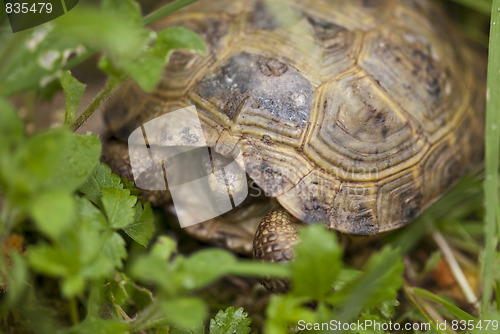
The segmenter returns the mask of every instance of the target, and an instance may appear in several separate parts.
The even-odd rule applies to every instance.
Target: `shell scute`
[[[159,23],[158,27],[179,25],[198,31],[207,43],[207,56],[190,55],[183,51],[174,52],[157,91],[149,95],[137,91],[132,83],[123,88],[122,99],[111,103],[110,113],[121,115],[113,126],[122,136],[141,121],[172,110],[176,106],[196,105],[208,143],[215,145],[215,151],[223,155],[241,154],[240,165],[266,194],[277,199],[291,214],[307,223],[322,221],[330,228],[349,233],[366,235],[394,229],[411,221],[449,189],[482,156],[484,119],[484,58],[475,53],[435,4],[427,0],[323,0],[233,1],[198,2]]]

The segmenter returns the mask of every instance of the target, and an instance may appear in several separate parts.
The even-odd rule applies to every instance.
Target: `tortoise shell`
[[[208,52],[204,56],[183,51],[173,52],[157,91],[146,95],[130,81],[108,106],[106,117],[113,131],[124,138],[139,125],[162,114],[192,105],[196,106],[207,142],[224,157],[241,154],[240,165],[267,195],[276,198],[285,209],[304,222],[324,222],[329,228],[350,234],[370,235],[400,227],[411,221],[449,189],[475,163],[482,158],[484,117],[484,74],[485,58],[478,55],[436,5],[426,0],[375,0],[230,1],[201,1],[178,12],[156,24],[155,29],[181,25],[199,33],[206,42]]]

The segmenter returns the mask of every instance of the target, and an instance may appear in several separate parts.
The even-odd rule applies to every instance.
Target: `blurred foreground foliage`
[[[102,0],[100,8],[81,6],[53,22],[32,30],[11,35],[5,19],[0,22],[0,191],[0,243],[2,247],[0,261],[1,298],[0,311],[6,331],[14,323],[14,332],[60,333],[248,333],[255,329],[245,310],[230,305],[210,317],[210,302],[198,293],[226,275],[290,279],[293,287],[287,294],[271,296],[266,308],[266,319],[263,330],[267,333],[297,332],[300,320],[309,323],[345,323],[368,320],[382,323],[429,322],[437,333],[461,332],[452,328],[438,328],[437,322],[446,318],[472,322],[476,331],[480,319],[500,320],[494,300],[487,296],[481,310],[473,300],[468,310],[445,294],[421,288],[429,274],[435,271],[442,259],[450,260],[446,247],[454,248],[450,259],[459,259],[453,270],[478,273],[480,268],[470,260],[487,256],[486,270],[492,272],[490,287],[498,287],[498,252],[483,249],[483,230],[482,188],[477,178],[467,178],[409,227],[384,236],[385,247],[378,247],[360,266],[351,265],[335,234],[327,232],[323,226],[310,226],[301,230],[301,244],[296,248],[297,258],[289,264],[267,264],[239,258],[227,251],[219,249],[203,249],[188,255],[181,254],[173,238],[155,233],[160,223],[148,203],[144,203],[132,184],[112,173],[108,166],[100,162],[101,142],[94,134],[78,135],[71,132],[85,120],[76,115],[85,87],[68,70],[99,51],[99,68],[108,75],[108,84],[85,112],[91,113],[125,78],[132,78],[146,91],[151,91],[159,81],[161,70],[174,50],[183,49],[204,53],[206,48],[198,35],[184,28],[172,27],[156,33],[145,28],[139,4],[133,0]],[[39,94],[49,94],[61,87],[67,99],[64,126],[28,135],[18,112],[7,100],[13,96],[35,91]],[[163,15],[192,1],[177,0],[159,10]],[[385,333],[384,329],[349,330],[348,333]],[[475,297],[477,289],[468,292],[468,282],[458,282],[458,288]],[[426,246],[425,261],[415,259],[421,245]],[[472,2],[475,9],[486,12],[486,1]],[[436,240],[430,246],[426,239]]]
[[[341,257],[342,251],[333,233],[327,233],[324,226],[313,226],[302,231],[303,242],[297,249],[297,260],[288,265],[275,265],[239,259],[229,252],[221,249],[204,249],[187,257],[177,252],[175,241],[167,236],[159,236],[148,252],[144,250],[129,262],[127,244],[135,242],[145,247],[149,245],[155,230],[154,216],[148,203],[144,204],[131,184],[112,173],[108,166],[99,162],[101,147],[99,139],[93,134],[77,135],[63,128],[48,130],[26,137],[23,132],[23,126],[14,109],[7,102],[2,101],[1,125],[0,183],[3,197],[1,238],[4,242],[14,235],[30,234],[26,250],[4,249],[1,275],[4,291],[3,314],[16,309],[24,316],[37,306],[35,284],[30,282],[38,275],[57,278],[61,297],[71,303],[81,302],[87,312],[80,323],[77,309],[71,310],[75,325],[61,330],[62,333],[84,332],[99,328],[102,333],[132,332],[154,328],[173,332],[177,329],[203,333],[205,321],[208,315],[205,301],[195,295],[197,291],[225,275],[276,276],[291,278],[294,288],[287,296],[273,296],[268,311],[270,332],[281,333],[286,323],[306,319],[313,322],[338,316],[345,321],[361,316],[387,320],[393,313],[397,294],[402,282],[401,275],[403,267],[400,255],[389,247],[370,258],[363,273],[345,268]],[[225,327],[240,333],[249,333],[249,321],[243,311],[230,308],[215,317],[210,324],[210,333],[225,332]],[[308,309],[304,303],[318,302],[316,311]],[[102,310],[106,305],[111,308],[105,317]],[[59,330],[54,319],[52,332]]]

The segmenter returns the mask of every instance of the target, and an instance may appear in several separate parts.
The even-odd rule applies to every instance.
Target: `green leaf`
[[[379,252],[371,256],[364,268],[365,276],[359,280],[368,283],[367,290],[372,290],[370,297],[367,301],[366,307],[374,307],[387,300],[392,300],[396,298],[399,290],[403,284],[402,276],[404,269],[404,265],[399,251],[388,246],[385,247]]]
[[[125,287],[125,281],[121,280],[117,282],[116,280],[112,280],[107,287],[109,290],[110,296],[110,300],[113,304],[118,305],[123,305],[128,300],[129,296],[127,291]]]
[[[108,229],[108,225],[105,217],[101,211],[87,199],[79,197],[77,197],[78,218],[80,219],[80,224],[91,227],[94,231],[102,231]]]
[[[108,287],[104,285],[97,281],[89,287],[89,293],[86,305],[87,317],[99,317],[101,314],[103,306],[109,300],[105,300],[104,295],[104,289]]]
[[[172,238],[165,236],[160,236],[152,248],[151,253],[152,256],[157,258],[165,262],[169,261],[171,256],[177,252],[177,246],[175,242]]]
[[[94,280],[108,277],[117,269],[117,265],[121,264],[118,259],[120,252],[112,253],[111,258],[103,255],[104,250],[107,246],[110,230],[105,233],[97,231],[92,226],[83,226],[79,231],[75,231],[78,233],[78,238],[77,242],[78,248],[75,253],[77,254],[79,261],[79,274],[83,276],[86,280]],[[66,249],[71,246],[65,245]],[[111,247],[112,251],[115,247]]]
[[[59,128],[36,134],[30,138],[26,145],[21,148],[18,154],[18,164],[20,168],[19,172],[24,172],[27,178],[24,182],[29,182],[33,188],[37,187],[51,187],[52,181],[56,178],[56,174],[61,165],[66,163],[66,158],[69,154],[71,148],[72,138],[72,134],[66,129]]]
[[[84,321],[72,327],[59,332],[61,334],[80,334],[84,333],[101,334],[124,334],[129,333],[129,324],[119,321],[113,320],[109,320],[93,317],[87,317]]]
[[[247,334],[251,332],[250,324],[252,320],[248,318],[248,315],[241,306],[237,310],[233,306],[229,306],[225,311],[220,310],[214,318],[210,320],[210,334],[224,334],[228,333],[241,334]]]
[[[61,77],[60,82],[64,92],[66,100],[65,117],[64,125],[69,126],[75,121],[79,104],[84,92],[86,85],[79,82],[69,71],[65,71]]]
[[[301,243],[296,246],[296,259],[291,263],[293,288],[292,293],[297,296],[308,296],[315,300],[321,300],[332,288],[342,266],[341,255],[342,257],[342,249],[338,244],[334,234],[326,230],[323,224],[319,224],[304,228],[300,231]]]
[[[76,260],[74,254],[69,253],[57,245],[52,247],[46,244],[31,247],[28,257],[31,266],[36,270],[51,276],[68,277],[73,273],[77,273],[79,264]]]
[[[126,10],[122,10],[127,6],[131,7],[138,6],[133,4],[132,0],[125,0],[123,1],[107,1],[103,3],[103,8],[99,9],[95,9],[87,7],[81,7],[76,11],[72,11],[61,17],[57,21],[57,28],[61,31],[58,32],[61,38],[74,38],[79,42],[94,50],[105,49],[113,59],[136,59],[142,52],[146,44],[149,31],[140,25],[135,24],[136,13]]]
[[[402,285],[402,275],[404,267],[399,251],[393,249],[389,246],[385,246],[379,253],[372,255],[363,269],[364,273],[357,279],[345,286],[345,288],[337,292],[328,299],[332,304],[342,308],[342,310],[338,316],[339,320],[345,322],[351,320],[358,315],[363,308],[375,307],[387,300],[394,300],[397,296],[397,294]]]
[[[117,15],[122,17],[127,20],[127,23],[134,27],[142,27],[143,25],[140,5],[137,1],[133,0],[103,0],[101,4],[102,10],[115,13]]]
[[[231,253],[222,249],[215,248],[211,249],[206,249],[196,252],[184,261],[182,269],[177,272],[182,273],[182,275],[184,286],[189,289],[194,289],[203,287],[225,275],[229,273],[231,269],[237,262],[235,256]]]
[[[175,299],[165,300],[161,303],[161,308],[168,322],[177,328],[188,330],[203,327],[203,322],[207,316],[208,312],[206,305],[201,299],[193,297],[183,297]]]
[[[83,277],[79,275],[74,275],[76,276],[70,276],[65,279],[62,281],[61,290],[64,296],[74,296],[82,292],[85,288],[85,281]]]
[[[35,197],[31,204],[30,209],[31,214],[35,220],[38,228],[46,235],[53,239],[58,239],[60,235],[69,229],[76,220],[75,213],[75,205],[73,197],[70,193],[59,190],[53,190],[44,192]]]
[[[133,223],[123,229],[125,233],[138,243],[145,247],[147,247],[150,241],[154,235],[155,230],[154,217],[153,212],[151,208],[150,203],[145,203],[144,206],[140,203],[135,207],[136,211],[135,218]]]
[[[70,150],[68,154],[66,155],[64,163],[60,165],[53,180],[51,181],[53,185],[67,190],[73,192],[87,180],[99,162],[99,160],[101,153],[101,143],[98,137],[94,134],[88,134],[84,135],[72,134],[71,139]]]
[[[364,309],[356,320],[362,323],[369,323],[373,324],[378,323],[378,324],[387,323],[391,320],[394,324],[394,320],[393,318],[395,311],[395,307],[399,305],[399,302],[396,300],[389,300],[382,303],[377,307],[370,308]],[[372,325],[372,326],[364,326],[357,327],[355,331],[351,330],[347,333],[358,334],[385,334],[389,333],[382,329]]]
[[[155,284],[159,285],[163,290],[177,292],[170,288],[172,284],[172,278],[170,277],[170,273],[165,262],[158,258],[149,254],[138,257],[133,263],[130,269],[130,276],[136,280],[142,282],[150,284]],[[169,276],[168,280],[164,279]]]
[[[122,237],[116,232],[109,232],[109,237],[105,240],[103,250],[103,255],[107,257],[113,264],[115,268],[122,269],[123,265],[122,260],[126,259],[128,255],[126,248],[126,244]]]
[[[126,256],[124,240],[115,232],[110,229],[102,213],[85,198],[77,198],[76,203],[79,220],[68,230],[50,245],[43,243],[30,247],[28,254],[29,263],[33,269],[47,275],[62,278],[62,291],[64,296],[70,297],[81,293],[85,287],[86,282],[98,280],[108,277],[118,268],[122,266],[121,260]]]
[[[22,298],[22,296],[29,286],[27,282],[28,274],[27,264],[23,256],[14,251],[10,251],[7,258],[6,253],[0,260],[0,271],[1,275],[0,280],[2,283],[3,294],[4,294],[1,305],[0,310],[6,312],[19,302]]]
[[[31,137],[16,153],[8,165],[9,169],[4,180],[6,196],[18,204],[25,203],[42,191],[53,190],[64,190],[71,193],[86,180],[98,161],[100,154],[100,140],[94,135],[87,135],[83,136],[74,134],[63,128],[59,128],[39,133]]]
[[[317,319],[316,314],[310,309],[303,305],[308,299],[288,294],[286,295],[274,295],[272,296],[266,309],[266,320],[264,333],[275,334],[287,334],[291,332],[291,327],[295,327],[301,320],[307,323],[314,323]]]
[[[19,117],[15,109],[4,99],[0,97],[0,154],[0,162],[6,157],[8,152],[12,152],[14,148],[21,144],[24,136],[24,128],[23,123]]]
[[[175,244],[170,238],[162,237],[153,247],[151,252],[147,255],[139,257],[132,266],[131,272],[133,276],[145,282],[157,284],[171,295],[177,295],[203,287],[224,275],[230,272],[237,262],[233,254],[227,251],[220,249],[208,249],[197,252],[187,258],[180,255],[175,256],[172,260],[169,260],[175,250]],[[165,277],[170,277],[166,281]]]
[[[151,92],[156,86],[163,74],[163,69],[173,51],[182,49],[203,54],[205,54],[206,50],[205,45],[201,37],[194,32],[188,29],[180,27],[169,27],[157,33],[156,38],[153,45],[147,49],[141,57],[129,62],[121,62],[120,65],[139,85],[145,92]],[[117,71],[108,64],[104,63],[101,66],[107,66],[111,68],[113,73]]]
[[[95,168],[92,173],[82,185],[79,189],[89,199],[95,204],[102,207],[101,196],[101,189],[108,188],[123,189],[123,185],[120,181],[120,179],[117,175],[113,174],[109,166],[101,162]]]
[[[137,189],[132,181],[128,181],[126,177],[122,176],[121,178],[120,176],[120,181],[123,187],[123,189],[127,189],[130,190],[131,195],[138,196],[140,196],[140,191]]]
[[[102,202],[105,214],[111,227],[115,229],[123,228],[134,222],[134,217],[135,213],[134,206],[137,201],[137,197],[130,195],[130,190],[125,189],[108,188],[110,189],[102,189]]]
[[[124,82],[127,78],[127,74],[124,69],[116,65],[107,54],[105,54],[99,59],[98,64],[98,68],[109,75],[109,77],[119,82]]]
[[[1,94],[8,97],[14,94],[27,89],[34,89],[44,86],[50,81],[55,79],[61,74],[60,70],[64,62],[63,55],[65,51],[68,55],[77,50],[78,41],[58,38],[56,36],[61,37],[59,33],[54,27],[53,22],[30,30],[10,35],[4,42],[9,48],[9,53],[4,53],[0,63],[0,76],[2,79],[0,82],[0,90]]]
[[[63,69],[80,62],[89,57],[95,52],[103,50],[114,60],[128,61],[139,57],[145,48],[150,32],[141,26],[130,24],[133,20],[132,16],[122,11],[116,13],[114,8],[105,9],[91,8],[87,6],[79,6],[77,10],[73,10],[53,21],[36,28],[14,34],[5,40],[5,45],[9,45],[9,52],[1,54],[0,65],[0,91],[3,96],[10,96],[25,90],[43,87],[61,76]]]
[[[383,318],[387,319],[387,320],[392,318],[394,316],[395,312],[395,307],[399,306],[400,304],[398,300],[394,299],[392,300],[387,300],[381,303],[381,304],[378,308],[379,311]]]
[[[158,32],[157,42],[159,45],[158,50],[167,50],[167,60],[171,53],[175,50],[187,50],[198,53],[203,55],[206,54],[206,48],[205,44],[203,40],[199,35],[188,29],[181,27],[169,27]]]

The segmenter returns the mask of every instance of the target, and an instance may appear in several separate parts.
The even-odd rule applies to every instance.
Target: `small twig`
[[[434,231],[432,235],[434,240],[440,249],[450,268],[454,277],[459,285],[468,303],[472,304],[477,310],[478,306],[478,299],[465,276],[454,255],[453,252],[447,242],[439,232]]]
[[[133,321],[132,320],[128,314],[118,305],[115,305],[115,306],[118,311],[127,322]],[[145,331],[141,330],[137,331],[142,334],[148,334]]]
[[[122,306],[116,305],[115,306],[119,312],[126,321],[130,321],[132,320],[128,314],[120,307]]]
[[[110,94],[117,87],[123,82],[113,77],[109,77],[104,87],[90,104],[74,122],[74,123],[69,126],[70,130],[75,131],[81,127],[102,103]]]

